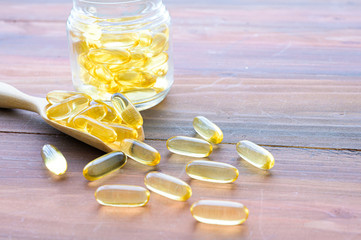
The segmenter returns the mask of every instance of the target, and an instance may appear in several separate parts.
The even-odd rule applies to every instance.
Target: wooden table
[[[156,167],[147,167],[130,160],[127,165],[116,174],[95,182],[87,182],[82,175],[84,165],[103,153],[48,127],[36,114],[18,110],[0,109],[0,239],[361,239],[361,2],[341,0],[331,1],[316,0],[228,1],[190,0],[165,2],[173,17],[175,70],[175,83],[167,99],[152,109],[144,111],[146,142],[159,150],[163,161]],[[0,5],[0,81],[11,84],[29,94],[44,97],[48,91],[56,89],[72,90],[65,26],[65,22],[71,8],[71,0],[1,0]],[[204,115],[219,125],[225,134],[224,140],[208,159],[230,163],[240,170],[240,178],[234,184],[213,184],[189,179],[183,168],[192,158],[170,154],[164,143],[171,136],[178,135],[195,136],[191,120],[198,115]],[[100,206],[94,199],[94,190],[102,184],[127,184],[142,185],[145,172],[157,170],[179,177],[189,183],[193,190],[193,196],[186,202],[176,202],[152,193],[149,205],[141,208],[116,208]],[[238,226],[217,226],[198,223],[191,217],[189,206],[198,199],[223,199],[240,201],[250,209],[250,216],[245,224]],[[277,163],[271,171],[258,170],[239,158],[234,145],[244,138],[266,147],[274,154]],[[45,169],[40,154],[41,147],[48,143],[56,145],[67,157],[69,167],[65,179],[58,181],[52,178]]]

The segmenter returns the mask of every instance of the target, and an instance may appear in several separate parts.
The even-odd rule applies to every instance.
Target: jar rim
[[[143,0],[73,0],[74,2],[79,3],[85,3],[94,4],[105,5],[120,4],[124,4],[135,3],[145,1]],[[156,1],[158,0],[154,0]]]

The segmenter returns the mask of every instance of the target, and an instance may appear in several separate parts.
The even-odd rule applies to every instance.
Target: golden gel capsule
[[[144,182],[148,189],[163,196],[174,200],[181,201],[185,201],[191,197],[192,193],[191,187],[186,183],[178,178],[165,174],[158,172],[154,171],[147,174],[144,179]]]
[[[45,165],[49,171],[56,175],[61,175],[65,173],[67,169],[67,162],[65,158],[61,152],[55,147],[53,145],[47,144],[43,146],[41,154],[44,161]]]
[[[202,116],[198,116],[194,118],[193,122],[193,126],[196,132],[202,137],[206,140],[214,144],[217,144],[223,141],[223,133],[219,127],[206,118]]]
[[[122,94],[118,93],[116,93],[112,95],[111,100],[115,110],[125,123],[133,127],[133,128],[137,128],[143,125],[143,119],[140,113],[130,101],[129,99]]]
[[[117,135],[115,131],[110,127],[105,124],[98,121],[87,116],[79,115],[75,117],[73,121],[74,125],[75,128],[82,131],[85,131],[94,136],[105,142],[109,143],[113,142],[117,139]]]
[[[93,181],[101,178],[119,169],[125,165],[127,161],[127,158],[125,154],[121,152],[113,152],[106,154],[90,162],[85,166],[83,170],[83,174],[86,179],[90,181]]]
[[[191,206],[190,210],[194,218],[200,222],[209,224],[226,225],[236,225],[241,224],[247,220],[249,214],[249,210],[242,204],[237,202],[216,200],[201,200],[196,202]]]
[[[138,132],[137,130],[130,127],[126,125],[120,124],[115,124],[109,123],[108,126],[112,127],[115,131],[117,134],[117,141],[120,141],[124,139],[137,139],[138,137]]]
[[[103,102],[97,100],[93,100],[95,103],[103,106],[107,108],[107,111],[105,116],[101,119],[99,119],[103,122],[111,123],[115,123],[119,124],[123,122],[122,121],[120,118],[118,118],[117,114],[114,109],[114,108]]]
[[[245,160],[256,167],[260,168],[265,170],[270,169],[274,166],[275,161],[274,158],[271,153],[262,147],[252,142],[245,140],[238,142],[236,146],[236,149],[239,155]]]
[[[110,64],[122,64],[129,61],[130,59],[130,53],[126,50],[118,49],[118,50],[98,49],[91,49],[88,54],[88,58],[92,61],[99,63]]]
[[[213,149],[212,145],[208,142],[204,140],[196,138],[181,136],[176,136],[167,140],[167,143],[166,143],[168,150],[174,153],[187,156],[194,157],[206,157],[210,155]]]
[[[46,113],[49,119],[54,120],[63,120],[68,118],[73,112],[76,108],[81,108],[85,107],[89,105],[91,99],[88,97],[81,94],[78,94],[71,97],[70,97],[59,103],[52,105],[48,108],[47,107]]]
[[[97,189],[95,193],[95,197],[99,204],[108,206],[123,207],[138,207],[146,205],[148,203],[150,195],[149,191],[144,188],[139,186],[125,185],[103,185]]]
[[[186,173],[192,178],[204,181],[220,183],[230,183],[235,181],[238,177],[239,173],[238,169],[229,164],[224,163],[220,162],[200,160],[196,160],[189,163],[186,167]]]
[[[157,150],[143,142],[137,140],[131,139],[125,139],[121,141],[121,150],[129,157],[143,164],[151,166],[155,166],[156,165],[160,162],[161,156]]]
[[[149,49],[151,52],[151,53],[147,55],[151,56],[155,56],[161,53],[164,49],[166,45],[167,41],[167,37],[165,34],[161,33],[156,33],[158,34],[155,34],[152,40],[152,42],[150,46],[149,45]]]
[[[58,90],[54,90],[49,92],[46,97],[47,101],[51,104],[55,104],[59,103],[72,96],[79,94],[80,93],[74,92],[64,91]]]
[[[92,105],[80,112],[79,111],[79,115],[82,115],[87,116],[94,119],[98,120],[102,120],[106,115],[108,110],[106,106],[99,104],[96,104]]]

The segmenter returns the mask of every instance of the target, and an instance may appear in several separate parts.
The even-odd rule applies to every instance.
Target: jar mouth
[[[76,24],[72,27],[78,28],[75,25],[88,25],[93,24],[98,26],[105,32],[107,31],[112,32],[117,31],[130,32],[149,27],[151,25],[159,25],[168,21],[169,21],[169,15],[162,2],[162,0],[73,0],[74,6],[72,10],[72,14],[69,17],[73,19],[72,23]]]
[[[96,4],[103,5],[117,4],[121,4],[134,3],[143,1],[145,0],[74,0],[75,2],[84,3]]]

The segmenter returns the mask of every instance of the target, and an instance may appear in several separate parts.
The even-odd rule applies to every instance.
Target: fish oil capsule
[[[138,207],[146,205],[148,203],[150,195],[149,191],[144,188],[139,186],[125,185],[103,185],[97,189],[95,193],[95,197],[98,203],[102,205],[108,206],[123,207]]]
[[[125,125],[121,124],[114,124],[110,123],[107,125],[114,129],[117,134],[117,141],[120,141],[124,139],[136,139],[138,138],[138,134],[137,130]]]
[[[101,178],[119,169],[125,165],[127,161],[127,158],[125,154],[121,152],[113,152],[106,154],[90,162],[85,166],[83,170],[83,174],[86,179],[90,181],[93,181]]]
[[[94,119],[98,120],[102,120],[106,115],[108,110],[106,106],[99,104],[95,104],[93,105],[92,105],[83,110],[84,111],[79,112],[79,115],[82,115],[87,116]]]
[[[241,224],[247,220],[249,214],[249,210],[242,204],[238,202],[229,201],[213,200],[201,200],[196,202],[191,206],[190,210],[194,218],[200,222],[209,224],[226,225],[236,225]]]
[[[91,100],[90,97],[82,95],[83,94],[78,94],[68,98],[61,102],[53,105],[47,108],[46,113],[49,119],[54,120],[63,120],[68,118],[73,112],[76,108],[83,108],[88,106]]]
[[[115,76],[113,76],[112,72],[107,69],[103,64],[96,64],[94,67],[89,70],[89,74],[93,76],[94,78],[98,80],[106,83],[110,83],[114,80]],[[110,88],[111,88],[111,86],[107,87]]]
[[[206,140],[214,144],[216,144],[220,143],[223,139],[223,133],[219,127],[212,122],[206,118],[202,116],[198,116],[194,118],[193,122],[193,126],[196,132],[202,137]]]
[[[46,97],[47,101],[51,104],[55,104],[59,103],[72,96],[79,94],[80,93],[74,92],[64,91],[58,90],[54,90],[49,92]]]
[[[142,47],[146,47],[150,45],[152,41],[152,37],[150,32],[149,30],[145,30],[141,32],[140,31],[139,38],[139,46]]]
[[[167,41],[167,36],[163,33],[158,33],[156,34],[155,34],[152,40],[152,42],[150,46],[149,47],[150,52],[146,55],[151,56],[156,56],[162,52],[166,45]]]
[[[126,50],[120,49],[116,50],[100,49],[93,49],[89,51],[88,56],[89,59],[94,62],[108,64],[122,64],[129,61],[130,59],[130,53]]]
[[[183,181],[175,177],[165,174],[158,172],[154,171],[147,174],[144,179],[144,182],[148,189],[163,196],[174,200],[181,201],[185,201],[191,197],[192,193],[191,187]]]
[[[130,101],[128,98],[123,95],[119,93],[117,93],[112,95],[111,100],[115,110],[125,123],[133,127],[133,128],[137,128],[143,125],[143,119],[140,113]]]
[[[67,162],[65,158],[61,152],[54,146],[49,144],[47,144],[43,146],[41,154],[44,161],[45,165],[49,171],[56,175],[61,175],[65,173],[67,169]]]
[[[161,156],[157,150],[150,146],[144,143],[134,139],[124,139],[123,141],[122,139],[120,146],[121,146],[121,150],[129,157],[143,164],[150,166],[154,166],[158,164],[160,162]]]
[[[192,178],[204,181],[220,183],[230,183],[235,181],[238,177],[239,173],[238,169],[229,164],[224,163],[220,162],[200,160],[196,160],[189,163],[186,167],[186,173]]]
[[[204,140],[196,138],[181,136],[176,136],[167,140],[167,143],[166,143],[168,150],[174,153],[187,156],[194,157],[206,157],[210,155],[213,149],[212,145],[208,142]]]
[[[75,128],[79,130],[87,132],[105,142],[109,143],[113,142],[117,139],[117,135],[115,131],[110,127],[105,124],[98,121],[87,116],[79,115],[74,118],[73,123]]]
[[[236,146],[236,149],[239,155],[245,160],[256,167],[266,170],[271,169],[274,165],[275,161],[274,158],[271,153],[262,147],[252,142],[245,140],[238,142]]]

